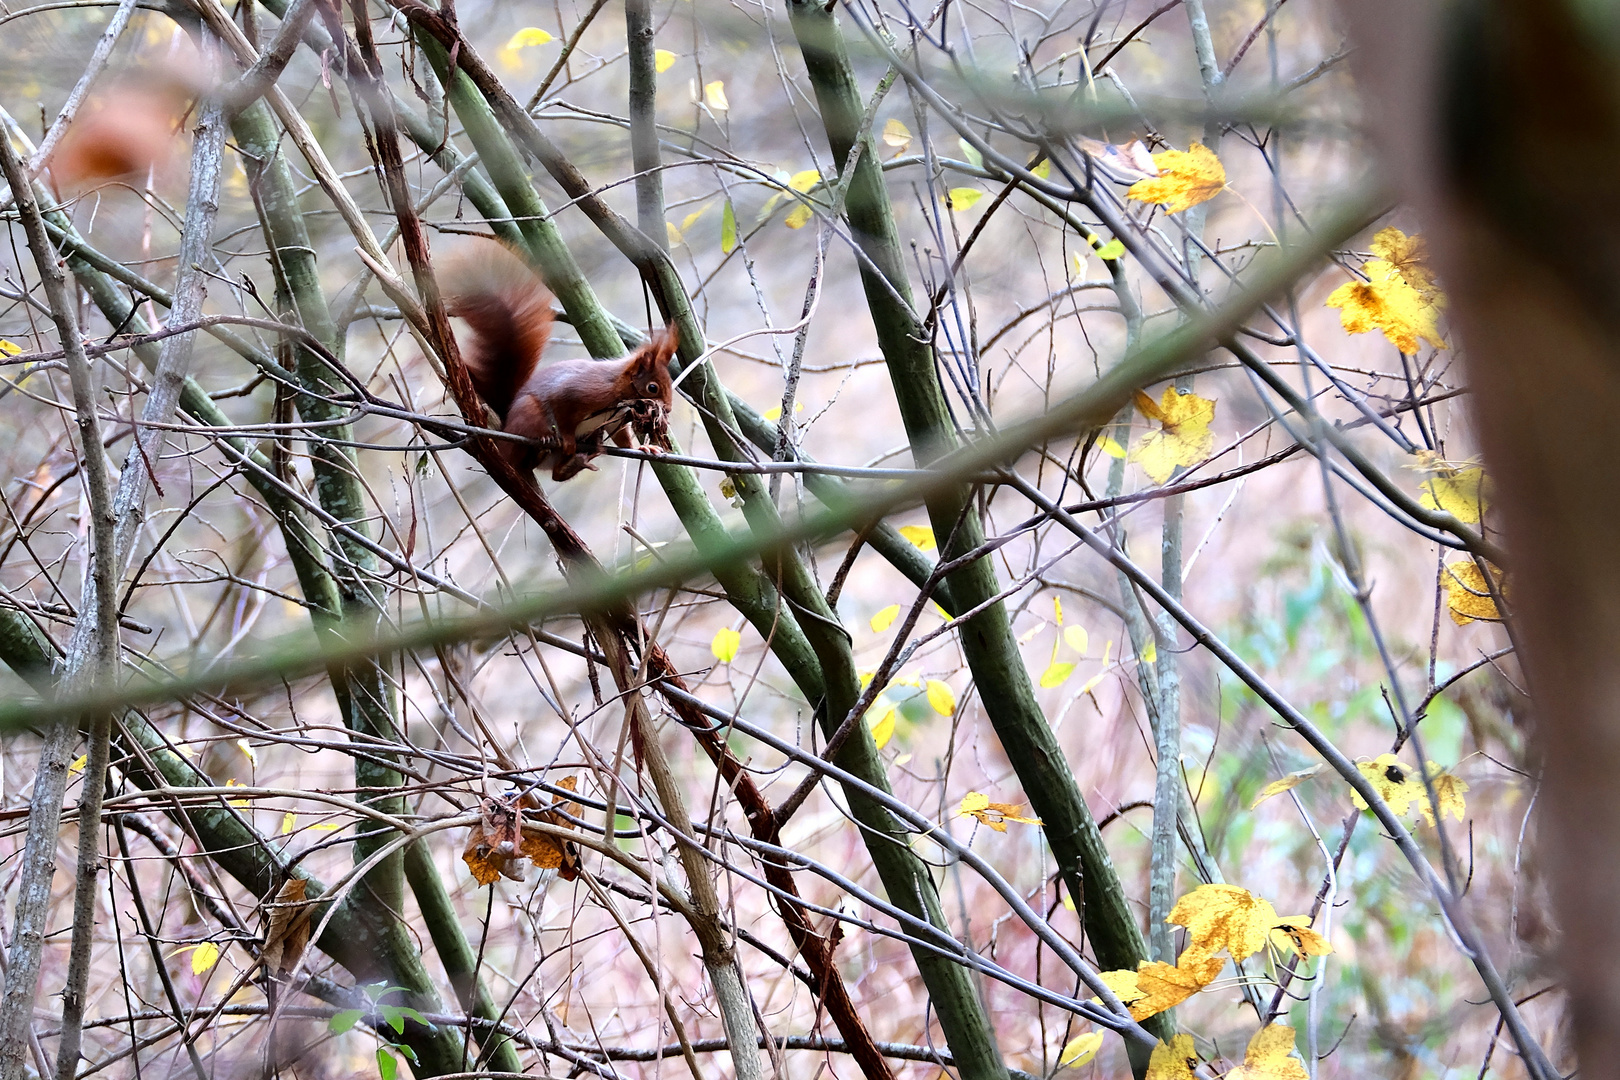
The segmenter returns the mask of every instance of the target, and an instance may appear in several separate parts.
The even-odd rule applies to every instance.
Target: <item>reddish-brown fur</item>
[[[668,365],[679,343],[673,326],[655,335],[628,357],[608,361],[568,360],[539,365],[552,323],[552,294],[520,259],[498,243],[479,243],[476,249],[445,265],[449,311],[465,320],[472,331],[463,356],[478,392],[501,419],[505,431],[543,442],[542,448],[501,440],[501,453],[518,469],[550,465],[554,480],[566,480],[592,465],[606,435],[623,447],[631,447],[630,424],[645,417],[649,404],[666,414],[673,401]]]

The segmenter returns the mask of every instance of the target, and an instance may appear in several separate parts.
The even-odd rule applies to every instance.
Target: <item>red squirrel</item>
[[[446,266],[448,311],[464,320],[473,333],[462,355],[478,393],[502,421],[502,430],[542,442],[540,447],[500,440],[500,452],[516,469],[551,468],[554,481],[566,481],[585,469],[596,469],[590,460],[601,453],[603,438],[610,437],[623,448],[632,446],[631,428],[646,441],[665,442],[673,391],[668,365],[679,344],[674,325],[656,334],[631,354],[619,360],[565,360],[539,365],[552,326],[552,294],[522,260],[498,242],[482,242]]]

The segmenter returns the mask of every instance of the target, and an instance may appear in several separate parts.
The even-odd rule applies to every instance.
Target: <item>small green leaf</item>
[[[1098,257],[1107,261],[1116,260],[1124,256],[1125,252],[1124,244],[1116,238],[1096,249]]]
[[[981,153],[970,143],[964,138],[959,138],[959,146],[966,160],[976,168],[983,168],[983,158]]]
[[[398,1034],[404,1034],[404,1020],[409,1018],[427,1026],[432,1027],[431,1023],[417,1010],[407,1006],[381,1005],[378,1010],[383,1019]]]
[[[364,1010],[358,1009],[347,1009],[334,1014],[328,1021],[329,1030],[334,1034],[343,1034],[353,1029],[364,1015]]]
[[[722,221],[720,245],[723,253],[728,255],[737,245],[737,226],[734,208],[729,198],[724,204]]]
[[[969,209],[983,197],[984,193],[981,189],[969,187],[951,188],[948,195],[949,208],[954,211],[961,211]]]
[[[376,1054],[381,1080],[396,1080],[399,1071],[398,1060],[386,1048],[378,1047]]]

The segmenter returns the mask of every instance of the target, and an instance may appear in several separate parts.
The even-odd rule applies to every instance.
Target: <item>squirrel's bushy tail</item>
[[[449,313],[463,319],[472,331],[471,340],[464,343],[463,358],[477,391],[504,422],[515,397],[536,369],[551,330],[553,295],[532,269],[500,242],[480,240],[455,252],[441,264],[439,276]]]

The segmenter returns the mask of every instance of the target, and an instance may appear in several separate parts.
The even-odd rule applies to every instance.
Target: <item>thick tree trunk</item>
[[[1343,5],[1358,40],[1360,75],[1389,158],[1420,209],[1451,306],[1452,330],[1467,360],[1481,437],[1512,559],[1508,591],[1534,701],[1536,738],[1543,760],[1539,845],[1548,865],[1561,941],[1562,981],[1570,993],[1582,1076],[1620,1076],[1620,916],[1620,805],[1610,795],[1620,764],[1620,610],[1620,475],[1611,466],[1620,402],[1620,44],[1620,18],[1613,7],[1558,0],[1482,0],[1439,12],[1438,5],[1381,1]]]

